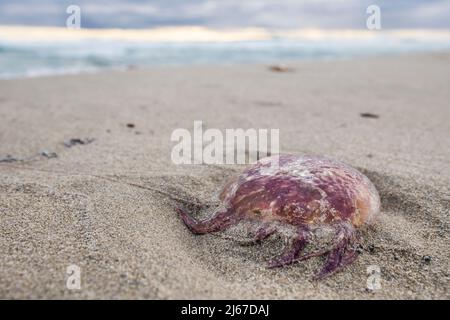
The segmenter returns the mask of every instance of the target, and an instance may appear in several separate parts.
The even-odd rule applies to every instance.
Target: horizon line
[[[113,28],[89,28],[71,29],[66,27],[48,26],[6,25],[0,25],[0,40],[9,40],[14,41],[21,40],[44,41],[99,40],[113,40],[159,42],[228,42],[251,41],[266,41],[278,39],[293,40],[364,40],[383,36],[398,39],[429,40],[433,41],[440,40],[450,40],[450,29],[433,28],[411,29],[383,29],[379,30],[357,29],[300,28],[285,29],[253,27],[215,28],[195,25],[187,26],[167,26],[135,29]]]

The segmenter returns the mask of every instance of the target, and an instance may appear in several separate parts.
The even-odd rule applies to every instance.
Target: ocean
[[[71,39],[67,41],[55,40],[20,39],[2,38],[0,33],[0,78],[5,79],[21,77],[33,77],[60,74],[73,74],[83,72],[95,72],[107,69],[120,69],[132,67],[145,67],[163,65],[239,64],[244,63],[286,63],[299,60],[318,60],[349,59],[357,57],[426,52],[450,51],[450,38],[429,39],[405,37],[388,37],[380,36],[367,38],[321,39],[279,39],[240,41],[173,41],[169,42],[159,41],[132,41],[120,39]]]

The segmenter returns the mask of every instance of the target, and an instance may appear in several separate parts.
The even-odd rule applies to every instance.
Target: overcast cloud
[[[67,5],[80,5],[82,12],[82,26],[86,28],[143,28],[159,26],[172,26],[195,25],[210,27],[248,27],[287,28],[365,28],[367,5],[376,4],[381,8],[383,29],[400,28],[441,28],[450,29],[450,0],[334,0],[207,0],[128,0],[122,1],[110,0],[0,0],[0,25],[15,25],[65,26]]]

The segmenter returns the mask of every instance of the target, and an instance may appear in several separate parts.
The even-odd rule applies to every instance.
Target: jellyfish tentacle
[[[277,231],[276,227],[268,225],[263,225],[262,227],[258,228],[255,234],[254,239],[255,242],[259,242],[269,237]]]
[[[277,231],[277,228],[270,224],[266,223],[261,226],[257,228],[254,232],[249,232],[249,237],[252,239],[247,240],[239,241],[240,246],[251,246],[257,244],[266,239],[272,235]]]
[[[202,220],[198,220],[193,217],[187,212],[181,208],[177,208],[177,211],[185,224],[189,229],[189,230],[195,234],[203,234],[221,231],[226,229],[240,221],[239,219],[234,213],[234,212],[231,208],[218,210],[212,217]]]
[[[332,274],[350,264],[357,258],[357,254],[356,247],[357,239],[356,232],[353,226],[346,222],[342,222],[336,226],[336,234],[335,238],[336,243],[333,249],[330,250],[327,256],[327,259],[323,268],[313,277],[317,280],[322,279]]]
[[[267,266],[269,268],[275,268],[280,267],[291,264],[295,262],[302,251],[308,243],[310,237],[309,230],[305,227],[298,227],[297,233],[295,237],[290,244],[280,256],[276,257],[269,262]]]
[[[296,261],[302,261],[307,260],[314,257],[322,256],[330,252],[330,251],[328,248],[327,250],[317,251],[302,255],[297,258]]]

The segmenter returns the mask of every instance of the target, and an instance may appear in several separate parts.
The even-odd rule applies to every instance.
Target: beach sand
[[[341,61],[289,63],[292,72],[274,72],[266,65],[165,67],[87,74],[0,81],[0,298],[40,298],[247,299],[271,298],[278,299],[448,299],[449,274],[450,144],[450,54],[429,54]],[[382,198],[382,212],[376,224],[362,231],[362,252],[356,262],[342,271],[322,281],[313,281],[312,276],[323,263],[323,258],[317,258],[280,269],[267,270],[264,263],[282,249],[282,241],[275,237],[255,246],[241,246],[229,232],[197,236],[187,230],[174,209],[185,200],[217,205],[217,194],[228,179],[244,168],[236,165],[174,165],[171,161],[171,132],[178,127],[193,130],[193,120],[203,120],[206,128],[279,128],[281,153],[318,154],[339,159],[359,169],[374,182]],[[73,263],[81,268],[81,290],[68,290],[66,268]],[[367,267],[378,265],[381,271],[381,290],[366,290]],[[65,147],[64,140],[94,138],[94,142]],[[360,113],[372,113],[379,117],[362,117]],[[48,156],[39,155],[45,149]]]

